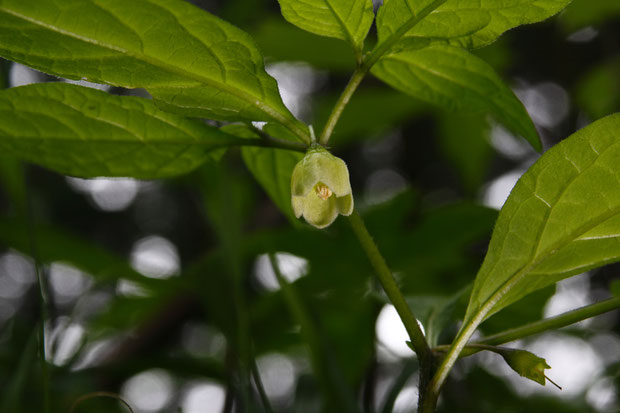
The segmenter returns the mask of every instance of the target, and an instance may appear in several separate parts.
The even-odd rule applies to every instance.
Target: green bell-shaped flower
[[[354,205],[347,166],[342,160],[334,156],[320,145],[312,145],[303,159],[297,163],[292,173],[291,182],[292,206],[297,218],[303,216],[307,222],[318,228],[324,228],[330,225],[336,218],[340,214],[348,216],[352,213]]]

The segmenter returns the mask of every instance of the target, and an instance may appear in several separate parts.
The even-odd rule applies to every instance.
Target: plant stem
[[[354,210],[352,214],[348,217],[353,230],[368,258],[386,294],[390,301],[394,306],[410,338],[412,347],[418,357],[420,369],[419,395],[419,407],[427,404],[426,400],[427,388],[434,371],[434,357],[418,322],[401,292],[385,260],[368,231],[360,215]],[[434,403],[432,409],[427,412],[434,412]]]
[[[478,345],[490,345],[495,346],[547,331],[561,328],[607,312],[620,308],[620,297],[615,297],[590,305],[586,306],[549,318],[504,331],[484,338],[464,347],[459,357],[465,357],[476,353],[482,350]],[[433,351],[447,351],[450,347],[446,345],[433,348]]]
[[[344,109],[355,91],[365,76],[368,70],[365,66],[358,66],[354,72],[347,85],[333,108],[331,113],[320,137],[320,144],[327,145],[335,127]]]
[[[268,413],[275,413],[271,405],[268,397],[265,390],[255,358],[253,358],[252,363],[252,373],[254,380],[256,386],[265,412]]]
[[[364,60],[357,56],[358,65],[344,90],[335,105],[322,132],[319,142],[323,146],[327,145],[335,127],[344,109],[355,91],[365,76],[370,70],[373,65],[410,30],[430,13],[447,0],[435,0],[422,10],[410,20],[377,46]]]
[[[386,294],[397,311],[406,329],[411,341],[414,350],[418,357],[421,366],[424,364],[431,364],[432,354],[424,335],[417,320],[409,307],[396,282],[386,262],[368,231],[362,219],[355,210],[349,217],[349,221],[379,280]]]

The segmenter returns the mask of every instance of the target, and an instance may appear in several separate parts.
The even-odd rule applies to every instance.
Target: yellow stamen
[[[327,185],[326,185],[322,183],[318,183],[315,187],[316,192],[318,197],[323,200],[327,200],[332,194],[332,192]]]

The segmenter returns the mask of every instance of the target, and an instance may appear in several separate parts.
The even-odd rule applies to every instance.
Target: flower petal
[[[300,218],[303,214],[304,208],[304,197],[302,196],[297,196],[293,195],[292,198],[292,207],[295,214],[296,218]]]
[[[341,215],[348,216],[353,212],[354,204],[353,198],[351,194],[349,194],[344,196],[336,198],[337,205],[338,211]]]
[[[315,192],[311,192],[305,197],[304,201],[303,216],[308,223],[320,229],[328,226],[335,220],[338,215],[338,210],[336,198],[332,196],[326,200],[323,200],[317,196]]]

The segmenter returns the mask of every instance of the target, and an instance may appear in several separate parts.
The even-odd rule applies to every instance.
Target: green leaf
[[[486,258],[476,279],[464,323],[469,330],[489,316],[530,293],[565,278],[620,259],[620,140],[620,114],[615,114],[598,121],[579,131],[544,154],[518,182],[500,213]]]
[[[298,152],[269,148],[252,147],[242,147],[242,153],[243,159],[248,169],[265,190],[269,196],[284,215],[295,225],[299,225],[299,220],[296,218],[291,205],[291,175],[296,164],[302,159],[304,155]],[[269,124],[265,126],[264,131],[275,137],[286,139],[286,135]]]
[[[553,16],[567,6],[572,0],[486,0],[473,2],[469,0],[448,0],[408,32],[404,37],[425,37],[430,38],[434,41],[467,48],[477,48],[493,42],[504,32],[520,25],[539,22]]]
[[[374,18],[373,5],[372,0],[279,0],[282,14],[287,21],[305,30],[319,35],[338,38],[349,42],[355,51],[361,53],[363,42],[369,30]]]
[[[0,147],[22,158],[64,174],[84,177],[105,176],[129,176],[148,179],[172,176],[188,172],[216,155],[213,150],[227,145],[234,138],[202,122],[188,119],[160,111],[150,100],[134,97],[113,96],[98,90],[62,83],[37,84],[0,91],[0,116],[4,120],[0,127]]]
[[[423,19],[446,0],[386,0],[377,13],[377,20],[376,24],[377,28],[378,42],[374,50],[386,49],[386,51],[404,36]]]
[[[146,88],[163,109],[186,115],[226,120],[273,120],[287,125],[303,138],[307,132],[282,103],[275,80],[265,73],[263,59],[253,40],[245,32],[186,2],[179,0],[0,0],[0,55],[48,73],[64,77],[131,88]]]
[[[524,107],[515,95],[488,64],[466,51],[455,47],[440,45],[435,45],[419,49],[403,50],[383,56],[371,70],[373,74],[395,88],[422,100],[442,106],[450,110],[464,110],[472,112],[489,112],[510,129],[527,139],[535,149],[540,150],[541,144],[535,128]]]

